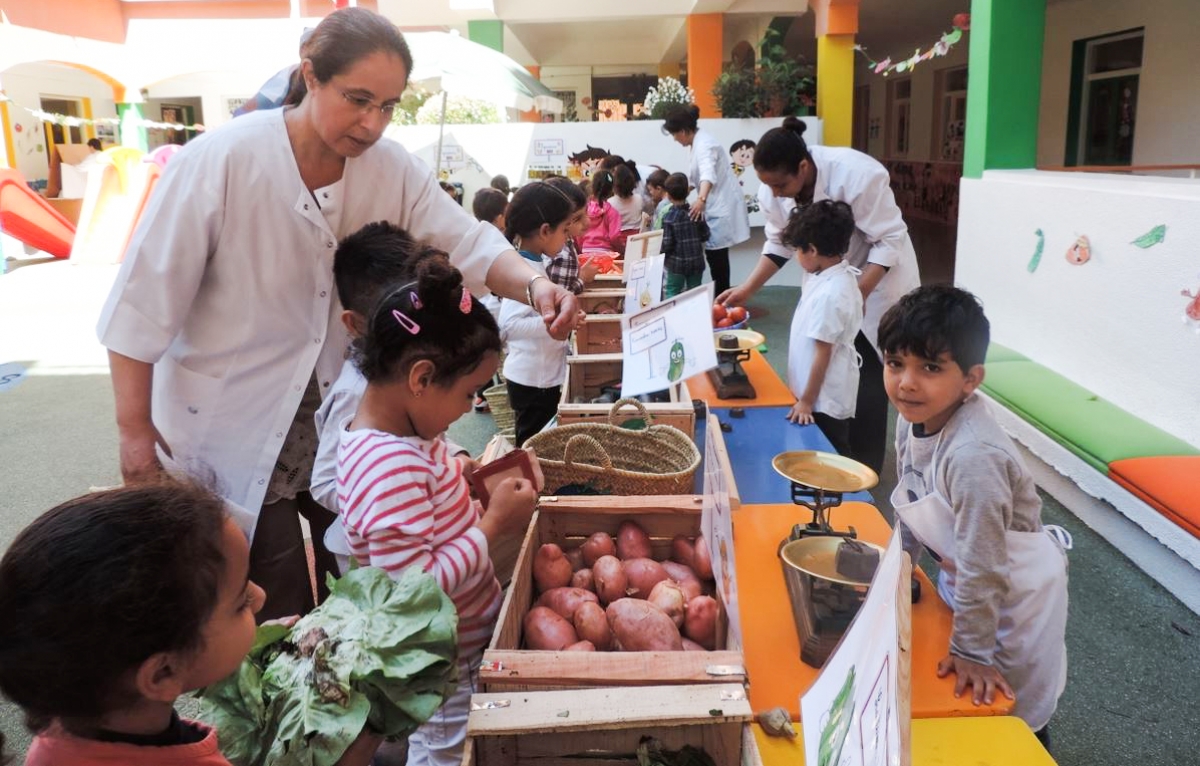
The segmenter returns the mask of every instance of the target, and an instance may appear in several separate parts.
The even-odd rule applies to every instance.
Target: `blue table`
[[[806,450],[837,452],[816,425],[802,426],[790,423],[784,418],[790,407],[746,407],[742,418],[731,418],[729,408],[714,408],[710,410],[723,423],[729,424],[733,428],[723,435],[741,502],[745,504],[791,503],[791,484],[772,468],[772,459],[780,452]],[[696,419],[696,441],[703,457],[706,422],[701,418]],[[843,499],[874,503],[870,492],[864,491],[845,495]],[[703,464],[697,474],[697,493],[702,493]]]

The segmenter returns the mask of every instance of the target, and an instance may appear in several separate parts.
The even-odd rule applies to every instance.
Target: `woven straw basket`
[[[488,403],[490,412],[494,420],[498,432],[510,439],[514,438],[515,430],[515,413],[511,407],[507,394],[507,386],[505,382],[485,389],[484,397]]]
[[[629,417],[618,412],[623,408],[631,405],[646,424],[651,424],[654,420],[641,403],[633,399],[622,399],[614,404],[609,415],[609,423],[578,423],[563,425],[536,434],[526,442],[537,454],[545,480],[545,494],[559,494],[560,488],[569,487],[574,494],[654,495],[689,494],[694,493],[694,476],[702,457],[694,443],[682,432],[672,426],[652,425],[635,431],[615,425]]]

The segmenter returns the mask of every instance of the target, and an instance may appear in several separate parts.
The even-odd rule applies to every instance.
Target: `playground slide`
[[[66,258],[70,255],[75,235],[75,227],[35,192],[29,189],[20,173],[12,169],[0,168],[0,230],[22,242],[58,258]]]
[[[89,172],[76,240],[70,261],[76,264],[113,264],[122,261],[128,243],[161,173],[158,164],[141,161],[142,154],[133,149],[117,148],[105,153],[114,155],[112,164]]]

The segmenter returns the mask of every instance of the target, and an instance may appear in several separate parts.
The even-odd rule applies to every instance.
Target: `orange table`
[[[973,766],[1054,766],[1055,762],[1022,719],[1004,716],[985,718],[929,719],[912,721],[912,766],[956,766],[966,764]],[[805,766],[803,733],[797,727],[799,736],[794,740],[767,736],[756,723],[752,729],[763,766]]]
[[[802,662],[785,582],[776,552],[779,542],[790,533],[793,524],[811,521],[810,510],[790,503],[765,505],[744,505],[733,513],[734,536],[743,645],[749,682],[749,699],[755,713],[780,705],[789,710],[793,718],[799,720],[799,698],[817,677],[819,671]],[[953,695],[954,677],[936,678],[936,663],[947,654],[952,623],[952,611],[941,601],[927,577],[918,570],[923,596],[912,608],[912,718],[963,716],[992,716],[1009,714],[1014,704],[1003,697],[991,706],[974,706],[968,694],[956,699]],[[892,535],[889,525],[874,506],[860,502],[847,502],[829,512],[835,529],[855,528],[860,539],[885,546]]]
[[[796,399],[784,382],[765,359],[759,351],[751,349],[749,361],[741,363],[758,395],[753,399],[719,399],[706,373],[694,376],[686,380],[692,398],[704,400],[711,407],[758,407],[789,406],[795,403]]]

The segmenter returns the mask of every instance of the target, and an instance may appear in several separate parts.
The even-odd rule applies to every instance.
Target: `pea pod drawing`
[[[855,669],[853,665],[848,672],[843,686],[835,698],[827,715],[827,719],[822,727],[819,746],[818,766],[837,766],[846,740],[849,733],[853,715],[855,678]]]
[[[1167,229],[1166,224],[1160,224],[1145,234],[1132,241],[1131,244],[1142,249],[1147,249],[1165,241],[1165,236]]]
[[[1039,228],[1035,233],[1037,237],[1037,242],[1035,251],[1027,267],[1028,273],[1034,273],[1038,267],[1042,257],[1045,241],[1043,230]]]

